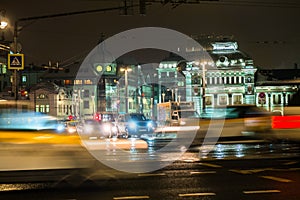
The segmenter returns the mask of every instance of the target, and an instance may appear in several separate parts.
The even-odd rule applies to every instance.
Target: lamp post
[[[201,64],[202,68],[202,111],[205,112],[205,103],[206,87],[206,64],[207,64],[206,62],[202,62]]]
[[[271,90],[268,86],[268,94],[267,92],[268,96],[268,106],[270,112],[271,110]]]
[[[128,72],[131,71],[132,71],[132,69],[128,67],[124,67],[126,68],[122,68],[119,70],[125,73],[125,112],[128,113]]]
[[[117,114],[119,114],[120,109],[119,111],[120,105],[120,88],[119,81],[115,80],[114,81],[115,85],[116,83],[117,89],[117,97],[116,104]]]
[[[286,89],[284,86],[283,91],[283,107],[287,106],[286,105]]]
[[[18,94],[17,96],[18,90],[18,79],[17,70],[15,69],[13,69],[12,90],[12,91],[14,95],[14,99],[17,100],[18,100]],[[19,50],[18,49],[17,36],[18,38],[18,21],[16,21],[14,26],[13,39],[12,49],[15,54],[17,54]],[[5,17],[5,10],[0,10],[0,29],[5,29],[8,25],[8,23]],[[4,34],[3,32],[2,38],[4,41]]]

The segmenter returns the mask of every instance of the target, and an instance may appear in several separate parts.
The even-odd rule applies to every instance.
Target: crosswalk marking
[[[201,171],[203,172],[197,171],[193,171],[189,173],[192,175],[199,174],[213,174],[217,172],[215,171]]]
[[[155,174],[138,174],[139,177],[145,177],[158,176],[166,176],[166,174],[164,173],[159,173]]]
[[[185,197],[200,196],[213,196],[217,194],[213,193],[187,193],[185,194],[180,194],[177,196],[181,197]]]
[[[121,200],[136,199],[148,199],[151,197],[147,196],[125,196],[123,197],[115,197],[112,199],[117,200]]]
[[[274,168],[263,168],[259,169],[252,169],[246,170],[248,169],[244,170],[235,169],[229,170],[229,171],[242,174],[252,174],[261,172],[269,170],[271,170]]]
[[[253,191],[243,191],[244,194],[256,194],[271,193],[279,193],[282,191],[278,190],[257,190]]]

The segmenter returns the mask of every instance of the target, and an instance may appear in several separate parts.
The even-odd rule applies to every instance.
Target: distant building
[[[230,38],[203,38],[198,41],[204,47],[200,49],[189,46],[184,49],[177,49],[189,55],[193,55],[198,52],[204,51],[208,53],[209,58],[203,59],[186,60],[174,53],[159,63],[158,67],[152,65],[145,68],[130,57],[122,57],[111,63],[90,63],[90,68],[82,69],[80,63],[74,63],[64,68],[56,67],[47,67],[42,70],[28,67],[19,74],[20,81],[17,99],[22,109],[30,109],[64,119],[71,115],[80,118],[92,118],[96,112],[112,112],[116,113],[135,112],[143,112],[149,117],[156,117],[156,104],[168,101],[193,101],[196,108],[200,114],[204,109],[220,106],[244,104],[255,104],[271,111],[276,110],[282,110],[282,108],[295,102],[296,93],[299,92],[300,74],[299,69],[283,70],[260,70],[254,64],[252,58],[238,48],[238,43]],[[11,94],[9,71],[7,74],[0,73],[0,85],[3,90],[0,97],[4,100],[15,100]],[[2,73],[6,66],[4,61],[0,67]]]
[[[58,117],[60,119],[65,119],[70,115],[74,115],[74,106],[72,100],[72,91],[66,88],[59,86],[52,82],[42,82],[37,84],[30,88],[29,100],[32,108],[37,112],[45,113],[50,115]]]
[[[167,86],[167,90],[163,87],[160,88],[161,95],[160,102],[172,100],[173,101],[191,101],[195,102],[196,108],[199,112],[206,108],[212,108],[217,106],[221,106],[239,104],[255,104],[255,99],[254,76],[257,69],[253,64],[253,60],[246,54],[239,50],[237,42],[224,39],[226,40],[212,40],[208,44],[206,40],[205,51],[209,52],[211,59],[204,60],[200,57],[198,60],[188,61],[183,60],[177,56],[171,57],[160,63],[158,70],[158,74],[159,84],[163,86]],[[184,50],[191,54],[197,51],[201,51],[201,49],[196,49],[192,47],[189,47]],[[171,91],[171,95],[166,96],[166,90]]]
[[[297,105],[297,97],[300,101],[299,95],[295,95],[299,93],[300,79],[300,69],[275,69],[271,70],[267,70],[259,70],[256,74],[256,82],[255,86],[256,90],[257,98],[256,104],[259,106],[265,107],[266,109],[271,111],[278,110],[283,110],[283,107],[291,105]]]

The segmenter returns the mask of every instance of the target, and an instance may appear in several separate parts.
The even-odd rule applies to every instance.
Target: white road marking
[[[148,199],[151,197],[147,196],[125,196],[123,197],[115,197],[112,199],[117,200],[121,200],[136,199]]]
[[[210,167],[215,168],[221,168],[222,166],[214,164],[206,163],[198,163],[201,165]]]
[[[185,194],[180,194],[177,196],[181,197],[185,197],[200,196],[213,196],[217,194],[213,193],[187,193]]]
[[[229,171],[242,174],[252,174],[261,172],[269,170],[273,170],[273,168],[264,168],[260,169],[257,169],[243,170],[234,169],[230,170]]]
[[[192,175],[199,174],[213,174],[217,172],[215,171],[201,171],[203,172],[197,171],[193,171],[189,173]]]
[[[243,191],[244,194],[256,194],[271,193],[279,193],[282,191],[278,190],[257,190],[253,191]]]
[[[280,182],[286,182],[284,183],[293,182],[292,180],[291,180],[278,177],[270,176],[260,176],[263,178],[273,180]]]
[[[139,177],[145,177],[158,176],[166,176],[166,174],[164,173],[159,173],[155,174],[138,174]]]

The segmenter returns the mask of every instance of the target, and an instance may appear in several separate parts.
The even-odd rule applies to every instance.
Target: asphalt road
[[[21,170],[22,171],[0,171],[0,199],[69,199],[99,199],[103,200],[140,199],[161,199],[165,200],[172,199],[240,199],[259,200],[264,199],[281,200],[298,200],[300,196],[300,156],[300,143],[287,141],[271,142],[256,140],[244,140],[220,140],[208,154],[201,154],[207,147],[195,144],[175,162],[158,170],[145,173],[140,172],[134,173],[128,173],[115,170],[102,164],[90,156],[85,158],[89,163],[89,167],[78,168]],[[128,164],[136,167],[142,162],[141,166],[148,166],[159,159],[161,165],[168,162],[167,158],[171,158],[176,151],[168,151],[161,155],[155,155],[151,154],[168,143],[170,139],[155,141],[153,147],[145,149],[127,150],[131,156],[119,157],[113,149],[101,150],[106,160],[116,160],[119,165]],[[70,160],[79,158],[79,151],[67,154]],[[41,153],[43,159],[53,155],[53,153]],[[138,153],[148,153],[151,159],[146,159]],[[55,156],[59,155],[59,150],[56,150]],[[31,149],[31,153],[35,151]]]
[[[300,187],[300,163],[298,158],[292,158],[288,159],[281,159],[227,160],[221,160],[205,162],[187,162],[179,161],[161,170],[150,173],[133,174],[125,178],[112,177],[109,179],[100,179],[89,177],[78,179],[68,180],[57,182],[41,182],[0,184],[2,192],[0,194],[1,199],[85,199],[101,199],[105,200],[118,199],[178,199],[244,199],[259,200],[264,199],[281,200],[298,200],[300,196],[299,185]],[[13,187],[13,191],[8,190]],[[96,172],[101,174],[101,171]]]

